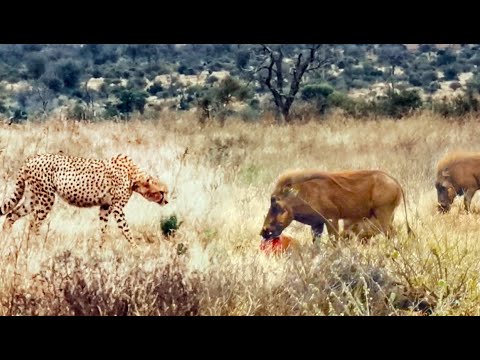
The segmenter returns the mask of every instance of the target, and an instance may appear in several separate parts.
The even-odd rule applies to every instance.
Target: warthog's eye
[[[279,206],[277,205],[272,207],[272,211],[275,215],[283,213],[284,210]]]

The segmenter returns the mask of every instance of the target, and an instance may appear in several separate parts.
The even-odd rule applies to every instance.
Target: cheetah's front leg
[[[108,204],[102,204],[100,207],[99,218],[102,223],[101,226],[101,241],[100,248],[102,248],[105,242],[106,232],[108,224],[109,215],[110,215],[112,211],[112,207]]]
[[[121,207],[115,206],[117,207],[113,207],[113,214],[119,228],[121,229],[123,234],[126,238],[132,245],[136,246],[136,245],[132,236],[130,233],[130,230],[125,218],[125,215]]]

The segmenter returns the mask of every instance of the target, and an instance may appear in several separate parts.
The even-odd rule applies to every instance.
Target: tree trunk
[[[281,110],[282,116],[283,121],[288,124],[291,120],[290,113],[290,106],[286,104],[286,105],[283,106]]]

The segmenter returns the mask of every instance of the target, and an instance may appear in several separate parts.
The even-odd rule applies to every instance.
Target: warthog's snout
[[[260,233],[260,234],[265,241],[270,240],[279,236],[281,232],[282,231],[275,230],[277,229],[272,230],[264,227]]]
[[[446,204],[441,204],[439,203],[437,207],[438,211],[443,214],[443,213],[447,213],[450,209],[450,205]]]

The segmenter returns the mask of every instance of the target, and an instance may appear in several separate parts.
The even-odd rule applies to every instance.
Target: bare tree
[[[391,94],[393,94],[395,87],[395,71],[397,67],[403,66],[409,57],[409,52],[404,44],[394,44],[392,45],[383,45],[378,48],[378,59],[382,62],[389,66],[389,78]]]
[[[93,92],[89,89],[88,85],[88,81],[87,81],[84,86],[84,97],[83,99],[86,104],[88,113],[90,117],[94,117],[95,115],[95,100]]]
[[[251,73],[253,76],[251,80],[256,79],[267,87],[273,96],[276,107],[285,122],[290,122],[290,111],[298,93],[305,75],[310,72],[323,69],[332,64],[335,58],[335,48],[332,46],[317,44],[306,45],[295,51],[291,45],[273,45],[271,46],[262,44],[259,48],[254,51],[256,59],[257,65]]]
[[[46,116],[48,111],[48,107],[49,105],[55,97],[55,95],[53,91],[44,84],[40,82],[38,82],[36,86],[34,88],[34,92],[38,99],[41,104],[43,115]]]

